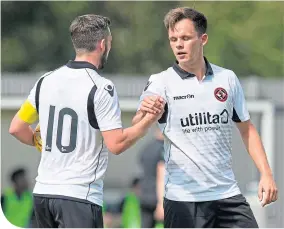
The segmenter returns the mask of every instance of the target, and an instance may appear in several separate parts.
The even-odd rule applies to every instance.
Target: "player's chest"
[[[182,83],[174,84],[173,82],[167,85],[166,94],[168,102],[170,109],[174,110],[178,109],[182,112],[196,111],[201,110],[213,110],[220,111],[224,109],[230,109],[232,106],[232,91],[229,84],[226,82],[220,82],[210,81],[200,82],[195,79],[188,80],[183,80]]]

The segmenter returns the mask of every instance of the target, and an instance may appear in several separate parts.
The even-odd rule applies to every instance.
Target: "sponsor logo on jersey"
[[[218,124],[226,124],[228,123],[229,115],[228,111],[225,109],[219,114],[212,114],[209,112],[205,112],[201,113],[201,112],[193,114],[189,114],[188,117],[180,119],[181,125],[182,127],[186,127],[199,125]]]
[[[174,96],[173,99],[176,100],[190,99],[194,98],[194,95],[190,94],[188,94],[184,96]]]
[[[191,114],[188,115],[188,117],[182,118],[180,120],[181,127],[184,128],[181,130],[185,133],[205,132],[221,130],[220,124],[228,124],[229,120],[229,115],[228,111],[225,109],[219,114],[213,114],[209,112],[202,112]]]
[[[144,91],[146,91],[152,82],[150,81],[148,81],[144,89]]]
[[[114,94],[114,86],[112,85],[106,85],[104,89],[107,91],[108,91],[108,92],[111,96],[112,98]]]

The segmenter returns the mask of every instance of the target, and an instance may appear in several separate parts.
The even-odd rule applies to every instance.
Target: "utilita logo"
[[[216,124],[226,124],[228,123],[229,115],[228,111],[225,109],[219,114],[212,114],[209,112],[197,113],[193,114],[189,114],[189,116],[185,118],[181,118],[180,120],[181,124],[182,127],[186,127],[199,125]]]
[[[173,99],[176,100],[189,99],[194,98],[194,95],[188,94],[189,95],[181,96],[174,96]]]

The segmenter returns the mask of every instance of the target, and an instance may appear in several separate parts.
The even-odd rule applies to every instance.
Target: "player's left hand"
[[[260,202],[261,200],[262,207],[276,201],[278,197],[278,192],[275,181],[274,180],[272,175],[262,175],[260,181],[258,189],[258,195]]]
[[[165,103],[162,97],[158,96],[148,96],[144,98],[141,104],[140,109],[141,111],[146,112],[153,114],[159,114],[164,111],[163,110],[165,105]]]
[[[161,109],[159,113],[154,113],[156,114],[149,113],[147,112],[145,116],[145,118],[151,121],[151,122],[155,122],[159,120],[162,116],[164,112],[164,108]]]
[[[158,204],[160,203],[158,203],[155,210],[154,215],[155,220],[158,221],[164,221],[164,212],[163,203]]]

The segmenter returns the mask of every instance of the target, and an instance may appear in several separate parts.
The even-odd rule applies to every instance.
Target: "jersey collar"
[[[77,61],[69,60],[67,64],[66,65],[67,67],[75,69],[88,68],[95,70],[97,73],[98,71],[97,67],[90,63],[85,61]]]
[[[178,61],[175,61],[175,62],[172,67],[173,67],[173,68],[178,75],[183,79],[194,77],[195,77],[195,74],[188,72],[184,70],[178,65]],[[206,57],[204,55],[204,58],[206,66],[206,71],[205,75],[207,76],[208,75],[213,75],[213,71],[211,66]]]

